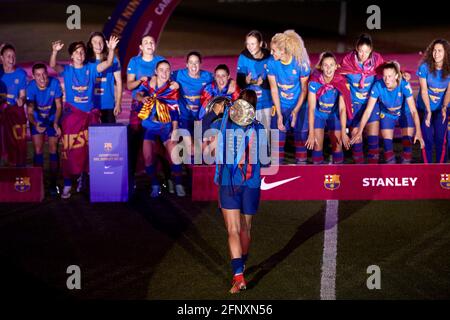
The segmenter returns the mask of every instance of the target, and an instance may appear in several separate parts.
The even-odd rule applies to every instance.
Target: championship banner
[[[25,165],[26,163],[27,150],[26,137],[26,131],[27,119],[25,114],[24,107],[9,105],[4,108],[1,116],[1,120],[3,128],[3,135],[2,135],[4,147],[6,151],[8,162],[19,165]]]
[[[91,202],[121,202],[128,201],[129,190],[128,173],[127,136],[127,126],[120,124],[104,124],[89,126],[89,155],[90,177],[90,198]]]
[[[450,199],[450,164],[422,164],[374,165],[370,164],[364,165],[281,165],[277,174],[262,176],[261,187],[261,200],[407,200],[430,199]],[[193,166],[192,201],[212,201],[217,200],[218,190],[214,182],[215,166]]]
[[[105,25],[103,32],[108,39],[111,34],[117,35],[120,39],[119,46],[119,55],[121,64],[126,67],[121,69],[125,71],[129,61],[132,57],[138,54],[141,37],[146,34],[150,34],[154,38],[157,44],[160,35],[168,19],[180,0],[123,0],[117,5],[116,9],[110,19]]]
[[[43,172],[41,167],[31,167],[17,168],[0,168],[0,202],[41,202],[44,198]]]

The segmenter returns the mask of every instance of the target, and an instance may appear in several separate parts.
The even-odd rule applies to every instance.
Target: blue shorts
[[[337,113],[333,112],[329,114],[318,115],[319,112],[322,113],[322,112],[316,110],[315,111],[314,124],[314,128],[317,129],[323,129],[327,126],[328,130],[335,131],[341,130],[341,126],[339,117]]]
[[[401,128],[414,128],[415,126],[413,118],[411,113],[409,112],[407,113],[402,113],[399,119],[399,124]]]
[[[172,131],[172,124],[170,123],[168,124],[161,124],[158,128],[157,126],[150,128],[145,128],[144,136],[144,140],[147,140],[156,141],[156,140],[158,136],[163,143],[170,139],[170,138]]]
[[[305,102],[300,109],[297,116],[297,121],[294,127],[291,127],[291,115],[293,108],[286,109],[282,109],[282,112],[284,125],[288,131],[292,129],[295,133],[296,132],[308,131],[309,127],[308,126],[308,106]],[[276,113],[272,116],[271,123],[271,129],[278,129],[277,120],[278,118]]]
[[[49,123],[41,124],[40,127],[44,127],[46,128],[44,132],[41,133],[37,131],[35,126],[33,126],[30,122],[30,129],[31,135],[36,135],[43,134],[48,136],[49,137],[56,137],[56,131],[53,126]]]
[[[260,188],[252,188],[244,186],[239,187],[234,190],[231,186],[219,186],[219,203],[221,208],[226,209],[233,209],[240,210],[241,214],[254,215],[256,214],[259,206],[260,196]]]
[[[367,104],[362,105],[360,104],[354,104],[352,107],[353,116],[353,120],[347,120],[347,126],[350,128],[359,128],[360,123],[363,115],[366,108]],[[376,103],[367,123],[371,123],[380,120],[380,109],[378,103]]]
[[[396,117],[382,112],[380,112],[380,130],[392,130],[394,129],[396,124],[400,117]]]

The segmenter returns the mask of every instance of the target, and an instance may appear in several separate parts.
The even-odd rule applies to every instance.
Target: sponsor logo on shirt
[[[367,98],[367,94],[369,93],[366,92],[364,93],[356,92],[356,97],[359,99],[365,99]]]
[[[76,91],[80,92],[88,90],[88,86],[72,86],[72,88],[75,92]]]
[[[429,90],[433,92],[434,93],[439,93],[437,94],[445,92],[447,88],[437,88],[429,87]]]

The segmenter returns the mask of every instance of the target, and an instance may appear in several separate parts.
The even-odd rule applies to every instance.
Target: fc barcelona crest
[[[450,174],[441,174],[440,185],[440,186],[444,189],[450,190]]]
[[[324,187],[328,190],[335,190],[339,188],[340,184],[340,175],[325,175],[324,178]]]
[[[31,186],[30,177],[16,177],[16,181],[14,185],[15,186],[15,190],[19,192],[26,192],[30,190]]]
[[[111,142],[105,142],[104,145],[104,151],[108,152],[112,150],[113,147]]]

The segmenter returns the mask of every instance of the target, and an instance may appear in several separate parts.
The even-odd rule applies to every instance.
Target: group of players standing
[[[242,90],[256,92],[256,118],[265,128],[279,130],[278,153],[274,155],[283,164],[286,138],[289,131],[293,132],[295,144],[295,160],[297,164],[307,164],[307,149],[312,149],[312,163],[319,164],[324,162],[323,151],[326,128],[331,142],[333,164],[344,163],[343,148],[351,149],[355,164],[364,163],[363,133],[365,132],[368,150],[367,163],[379,163],[379,135],[383,140],[385,163],[396,163],[393,147],[394,128],[398,121],[402,134],[402,163],[411,163],[413,142],[420,141],[424,163],[432,162],[433,146],[436,153],[436,162],[447,162],[447,107],[450,101],[450,45],[445,39],[434,40],[426,50],[417,72],[421,84],[416,106],[409,80],[410,74],[403,74],[398,63],[394,61],[385,62],[380,54],[375,51],[370,35],[360,35],[354,49],[339,63],[332,52],[323,52],[317,65],[312,67],[302,38],[291,29],[272,37],[268,50],[260,32],[255,30],[246,34],[246,47],[238,57],[236,81],[232,79],[229,68],[223,64],[218,65],[212,73],[201,69],[202,55],[194,51],[187,55],[186,68],[172,72],[170,62],[164,58],[155,54],[156,44],[152,36],[143,36],[139,47],[140,53],[130,60],[127,67],[126,87],[132,91],[129,149],[131,173],[134,177],[139,150],[142,150],[146,171],[152,182],[151,197],[157,197],[162,192],[157,177],[155,155],[162,150],[170,155],[178,140],[174,134],[178,128],[187,130],[193,135],[195,122],[203,119],[206,104],[219,95],[234,102]],[[0,97],[3,146],[11,165],[24,166],[26,159],[26,124],[28,119],[34,147],[34,165],[42,167],[44,135],[48,136],[52,194],[57,192],[57,178],[59,170],[58,141],[62,138],[61,160],[64,183],[62,198],[69,198],[74,178],[78,180],[77,190],[82,190],[88,168],[87,149],[87,129],[90,124],[115,122],[115,117],[121,113],[122,86],[120,61],[113,54],[119,40],[113,36],[107,41],[101,32],[93,32],[86,45],[81,41],[71,43],[68,48],[72,63],[66,65],[58,64],[56,58],[64,43],[54,41],[49,65],[64,79],[65,103],[59,80],[48,76],[46,64],[36,63],[32,69],[34,79],[27,83],[25,70],[15,66],[15,48],[8,43],[1,47]],[[182,166],[168,157],[172,176],[168,189],[183,197],[185,193],[181,180]],[[192,144],[191,137],[183,137],[188,144]],[[24,104],[27,108],[27,117],[24,111]]]
[[[246,47],[238,57],[236,80],[231,79],[229,67],[220,63],[212,73],[201,69],[202,55],[194,51],[187,54],[186,68],[172,72],[170,62],[155,54],[156,42],[150,35],[143,36],[139,47],[140,53],[128,62],[126,87],[133,92],[129,124],[129,154],[131,176],[135,174],[138,155],[142,149],[146,173],[151,177],[151,197],[159,197],[161,190],[157,175],[156,155],[163,155],[169,161],[172,179],[168,189],[180,196],[186,195],[181,181],[182,166],[170,156],[179,139],[178,128],[190,133],[182,139],[189,147],[190,157],[194,156],[192,139],[195,123],[222,131],[244,129],[251,139],[241,139],[233,155],[234,163],[217,164],[215,180],[219,187],[219,204],[226,224],[233,277],[231,294],[246,288],[244,273],[250,247],[252,218],[257,212],[260,196],[260,163],[249,163],[240,151],[250,149],[254,136],[259,146],[255,130],[267,129],[278,130],[277,151],[275,155],[283,164],[287,133],[292,130],[295,143],[295,161],[299,164],[307,164],[307,149],[312,149],[312,162],[317,165],[324,162],[323,152],[326,128],[331,142],[333,163],[344,163],[343,148],[352,149],[353,161],[358,164],[364,163],[363,132],[366,138],[368,150],[367,163],[379,163],[379,135],[383,138],[384,162],[396,163],[393,147],[394,128],[398,122],[402,133],[402,163],[411,163],[413,142],[420,142],[424,163],[431,162],[434,148],[437,162],[447,162],[448,106],[450,102],[450,44],[444,39],[433,40],[426,50],[417,71],[421,88],[415,101],[409,81],[410,74],[402,72],[397,61],[385,62],[380,54],[376,53],[370,35],[361,35],[352,51],[339,63],[332,52],[323,52],[316,67],[312,67],[302,39],[295,31],[287,30],[272,37],[268,50],[260,32],[251,30],[246,37]],[[3,144],[10,165],[24,166],[26,161],[26,125],[29,120],[34,149],[34,165],[43,166],[44,134],[48,136],[50,157],[51,193],[57,194],[57,178],[61,161],[64,186],[61,197],[69,199],[74,178],[78,179],[77,190],[82,190],[88,169],[87,130],[90,124],[115,122],[115,117],[121,113],[122,83],[120,62],[113,53],[119,41],[114,35],[107,41],[102,33],[94,32],[86,45],[81,40],[68,46],[71,62],[67,65],[58,64],[56,57],[64,45],[61,41],[53,42],[49,65],[64,79],[65,103],[59,80],[49,77],[45,63],[37,63],[32,68],[33,80],[27,83],[25,71],[15,65],[15,48],[8,43],[1,47],[0,92],[0,120]],[[204,110],[217,96],[232,101],[244,99],[255,108],[256,120],[243,126],[233,121],[223,103],[216,103],[209,113]],[[57,147],[60,137],[63,142],[59,160]],[[230,150],[218,147],[219,154]]]

